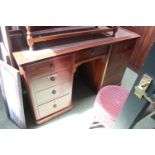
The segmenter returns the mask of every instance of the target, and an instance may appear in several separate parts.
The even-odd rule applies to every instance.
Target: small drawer
[[[59,85],[57,85],[53,87],[51,87],[48,89],[43,90],[35,93],[35,100],[37,105],[40,105],[44,103],[48,102],[57,98],[65,95],[71,92],[72,88],[71,90],[72,87],[71,82],[67,82]]]
[[[38,105],[39,117],[41,118],[45,117],[56,112],[68,107],[69,105],[70,107],[71,101],[71,94],[69,94],[67,95],[52,101],[43,105],[39,106]]]
[[[71,70],[66,70],[64,71],[55,73],[55,74],[50,75],[40,78],[36,79],[32,79],[31,81],[31,85],[34,92],[35,90],[35,92],[38,91],[54,86],[58,84],[60,84],[66,81],[71,81],[72,79],[72,75]]]
[[[75,62],[77,63],[81,61],[87,60],[95,57],[100,56],[107,53],[107,46],[98,46],[98,47],[86,49],[79,51],[76,53],[75,54]]]
[[[120,53],[124,52],[125,51],[132,50],[133,49],[135,44],[135,40],[128,40],[123,42],[122,42],[118,44],[115,44],[113,48],[119,52]]]
[[[62,56],[64,57],[55,58],[48,60],[46,60],[32,64],[31,65],[27,65],[27,70],[30,77],[31,78],[37,78],[57,72],[61,70],[65,70],[63,69],[71,67],[69,68],[71,68],[73,64],[72,56]]]
[[[135,40],[131,40],[127,41],[125,44],[124,42],[123,50],[129,50],[133,49],[135,44]]]

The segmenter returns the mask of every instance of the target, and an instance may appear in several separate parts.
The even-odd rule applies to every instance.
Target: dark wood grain
[[[105,69],[106,59],[107,58],[106,55],[101,58],[99,58],[95,60],[91,61],[87,63],[85,63],[80,66],[78,67],[80,68],[78,68],[82,78],[87,84],[89,84],[90,87],[93,88],[94,91],[97,92],[98,92],[98,91],[101,87],[101,83],[104,70]]]
[[[107,46],[97,46],[99,47],[85,49],[77,52],[75,54],[75,62],[76,64],[80,64],[81,62],[86,61],[89,59],[94,57],[94,58],[98,56],[100,56],[106,54],[107,54]]]
[[[113,28],[105,29],[101,28],[103,29],[95,29],[82,31],[76,32],[68,32],[63,34],[59,34],[48,36],[43,37],[33,38],[33,42],[35,43],[36,42],[48,41],[49,40],[59,39],[71,37],[75,37],[79,36],[94,34],[99,33],[108,32],[113,30]]]
[[[128,26],[124,27],[126,28],[134,32],[135,32],[141,36],[137,41],[136,45],[131,57],[129,66],[131,66],[129,67],[135,71],[135,72],[139,72],[140,68],[142,67],[151,47],[153,42],[155,41],[155,26]]]
[[[101,27],[100,28],[96,26],[92,27],[88,27],[88,28],[83,26],[82,28],[82,26],[76,27],[67,27],[68,31],[61,31],[60,33],[50,34],[48,34],[48,32],[50,33],[50,31],[51,29],[44,31],[46,33],[43,33],[43,31],[39,32],[40,34],[38,37],[33,35],[31,30],[32,26],[26,26],[27,34],[27,42],[29,46],[30,50],[33,50],[33,47],[34,43],[42,42],[52,40],[60,39],[64,38],[75,37],[89,35],[97,34],[101,33],[112,32],[111,35],[111,36],[115,36],[116,32],[117,32],[118,28],[117,26]],[[58,29],[62,29],[62,30],[66,28],[56,28]],[[53,28],[52,31],[53,33]]]
[[[109,85],[115,85],[120,84],[121,81],[124,74],[125,70],[128,65],[131,55],[133,52],[134,46],[136,42],[136,40],[131,40],[129,41],[125,41],[121,43],[117,44],[113,46],[112,51],[109,62],[107,69],[106,75],[104,80],[102,86]]]

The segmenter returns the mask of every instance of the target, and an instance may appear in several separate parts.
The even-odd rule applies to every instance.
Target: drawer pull
[[[95,53],[95,51],[93,50],[91,50],[90,55],[92,55],[92,57]]]
[[[52,94],[56,94],[56,90],[52,90]]]
[[[55,77],[53,76],[51,77],[50,78],[51,81],[55,81]]]
[[[56,108],[57,106],[57,104],[53,104],[53,108]]]
[[[55,67],[55,65],[51,63],[50,65],[49,65],[51,69],[54,69]]]

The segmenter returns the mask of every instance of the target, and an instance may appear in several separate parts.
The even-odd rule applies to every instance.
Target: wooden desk
[[[50,41],[45,43],[41,43],[36,46],[36,50],[32,51],[28,50],[15,52],[13,54],[20,71],[21,76],[22,76],[29,94],[30,103],[36,123],[39,124],[49,120],[71,109],[72,107],[72,94],[73,80],[74,74],[78,66],[82,64],[86,64],[83,67],[84,72],[92,82],[93,86],[98,90],[104,85],[111,84],[119,84],[126,68],[136,40],[139,36],[137,34],[119,27],[115,37],[108,37],[102,34],[91,36],[80,37],[72,38],[68,38],[55,41]]]

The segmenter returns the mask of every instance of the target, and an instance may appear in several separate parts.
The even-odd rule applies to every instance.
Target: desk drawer
[[[49,60],[45,60],[31,65],[27,65],[28,75],[29,73],[30,78],[37,78],[57,72],[66,68],[67,68],[71,67],[73,63],[72,64],[73,60],[72,62],[72,56],[62,56],[64,57],[54,58]]]
[[[67,95],[62,97],[58,99],[57,99],[45,104],[38,107],[39,115],[40,118],[45,117],[56,112],[68,107],[71,103],[71,94],[69,94]]]
[[[98,46],[98,47],[86,49],[79,51],[75,53],[75,62],[77,63],[81,61],[87,60],[93,58],[107,53],[107,48],[109,47],[105,46]]]
[[[72,82],[67,82],[60,85],[57,85],[53,87],[51,87],[48,89],[43,90],[35,93],[35,98],[37,106],[38,105],[40,105],[44,103],[48,102],[57,98],[65,95],[69,93],[71,93],[72,88],[71,83]]]
[[[66,70],[64,71],[58,72],[54,74],[49,75],[41,78],[36,79],[32,79],[31,82],[32,87],[33,91],[36,91],[34,92],[38,91],[54,86],[58,84],[60,84],[66,81],[71,81],[72,79],[72,75],[71,70]]]

